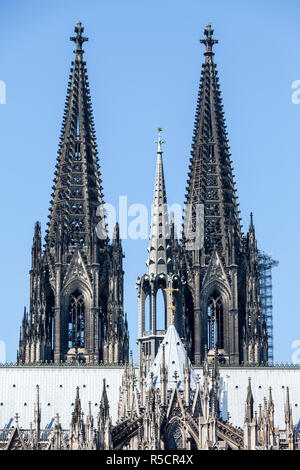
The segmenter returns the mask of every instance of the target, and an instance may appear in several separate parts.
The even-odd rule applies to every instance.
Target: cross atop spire
[[[206,27],[204,31],[204,35],[207,37],[205,39],[201,39],[200,42],[200,43],[205,44],[206,48],[206,52],[203,54],[206,56],[210,56],[211,58],[214,54],[212,51],[212,47],[213,45],[218,43],[218,40],[216,40],[212,38],[214,31],[211,27],[211,26],[210,22]]]
[[[82,46],[83,42],[88,41],[88,38],[81,35],[84,31],[84,27],[83,27],[81,22],[79,21],[78,21],[74,29],[76,36],[70,38],[71,41],[75,42],[76,46],[76,51],[74,51],[75,53],[79,52],[80,53],[85,52],[82,50]]]
[[[165,140],[162,140],[161,133],[163,129],[160,127],[158,127],[158,139],[154,142],[158,144],[158,148],[157,153],[162,153],[162,147],[161,147],[165,142]]]

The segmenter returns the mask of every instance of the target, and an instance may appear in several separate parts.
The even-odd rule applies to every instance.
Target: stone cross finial
[[[82,43],[89,40],[87,39],[89,38],[82,36],[83,31],[84,33],[84,27],[83,27],[81,22],[79,21],[78,21],[74,29],[76,36],[72,37],[70,37],[70,40],[76,43],[76,49],[77,51],[82,50]]]
[[[206,37],[205,39],[201,39],[200,42],[206,46],[206,52],[203,54],[206,56],[213,56],[214,54],[212,51],[212,46],[217,43],[218,43],[218,40],[212,39],[212,38],[214,31],[211,27],[211,26],[210,22],[206,27],[204,31],[204,33]]]

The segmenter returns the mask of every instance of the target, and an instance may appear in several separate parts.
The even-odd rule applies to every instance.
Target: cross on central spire
[[[158,148],[157,153],[162,153],[162,144],[166,143],[165,142],[165,140],[162,140],[161,133],[163,129],[160,127],[158,127],[158,139],[154,142],[158,144]]]

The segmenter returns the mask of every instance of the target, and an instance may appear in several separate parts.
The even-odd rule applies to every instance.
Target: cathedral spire
[[[93,363],[105,362],[116,363],[124,362],[128,355],[128,324],[124,322],[123,301],[123,255],[118,225],[116,225],[113,243],[109,243],[105,215],[90,94],[83,48],[83,44],[87,41],[82,24],[78,22],[75,28],[75,35],[71,39],[75,44],[74,55],[69,80],[55,175],[48,225],[45,238],[45,247],[41,247],[41,225],[36,222],[32,252],[32,268],[30,272],[30,302],[29,317],[25,316],[23,320],[18,357],[18,362],[36,362],[53,361],[57,363],[68,361],[83,361]]]
[[[241,226],[230,151],[228,141],[217,69],[214,59],[213,47],[218,41],[214,39],[212,26],[207,25],[204,32],[205,37],[200,41],[205,47],[198,97],[184,211],[184,230],[177,263],[185,279],[188,279],[185,300],[186,329],[192,358],[199,367],[203,359],[207,331],[209,347],[212,350],[211,339],[213,338],[225,360],[231,363],[258,363],[265,362],[267,341],[264,331],[261,312],[259,274],[257,258],[257,248],[252,215],[248,235],[243,235]],[[226,290],[229,294],[231,302],[227,303]],[[232,314],[236,320],[231,323]]]
[[[84,28],[79,21],[75,28],[76,36],[70,38],[75,44],[74,56],[68,88],[59,148],[54,182],[46,240],[53,247],[62,230],[66,235],[66,242],[68,246],[83,246],[87,244],[90,231],[94,229],[97,223],[101,222],[105,229],[104,212],[98,209],[103,206],[103,197],[97,155],[97,148],[86,64],[83,59],[83,53],[82,44],[89,39],[83,36]],[[107,233],[104,228],[102,239],[107,239]]]
[[[40,402],[39,389],[39,385],[37,385],[36,388],[36,400],[34,406],[34,428],[35,433],[34,438],[34,446],[37,450],[40,437],[40,431],[41,417]]]
[[[293,428],[292,413],[291,405],[290,404],[290,400],[289,387],[286,387],[286,392],[285,411],[285,417],[286,429],[288,429]]]
[[[253,408],[254,402],[251,385],[251,379],[249,376],[248,383],[247,393],[246,406],[246,413],[245,420],[250,423],[251,422],[252,422],[254,415],[254,410]]]
[[[103,387],[102,392],[99,409],[98,419],[98,423],[101,422],[102,424],[103,425],[106,420],[109,419],[109,404],[106,387],[106,381],[107,380],[103,379]]]
[[[72,424],[79,423],[82,417],[81,401],[80,398],[79,392],[79,388],[77,385],[76,390],[76,395],[75,399],[74,410],[72,414]]]
[[[285,425],[286,439],[288,443],[288,446],[289,450],[294,450],[294,429],[292,413],[292,409],[290,401],[289,387],[286,387],[286,392],[285,413]]]
[[[148,267],[148,274],[154,274],[167,273],[168,269],[168,260],[167,251],[170,225],[169,222],[169,215],[167,205],[167,200],[164,175],[162,153],[163,155],[162,145],[165,141],[161,137],[162,128],[158,127],[158,138],[156,142],[158,146],[157,153],[157,159],[154,192],[151,221],[150,241],[148,250],[149,254],[147,263]]]
[[[199,230],[199,223],[197,223],[197,206],[204,204],[204,252],[207,256],[211,254],[215,245],[220,255],[225,255],[228,243],[227,238],[228,227],[232,226],[234,233],[234,244],[239,246],[241,234],[237,200],[229,149],[221,95],[217,70],[212,58],[214,54],[211,47],[219,41],[213,39],[213,31],[208,24],[204,32],[205,36],[200,42],[206,46],[205,59],[202,69],[196,113],[192,149],[188,177],[186,199],[188,209],[185,218],[184,234],[189,233],[189,239],[198,234]]]
[[[250,225],[249,230],[254,231],[254,225],[253,218],[253,214],[251,211],[250,216]]]

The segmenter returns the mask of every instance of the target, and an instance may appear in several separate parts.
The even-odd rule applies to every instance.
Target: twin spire
[[[103,206],[103,198],[99,167],[97,160],[97,148],[92,111],[89,87],[85,64],[82,58],[84,52],[82,48],[83,44],[89,39],[83,35],[84,28],[79,21],[75,28],[76,35],[70,38],[75,44],[74,57],[71,70],[57,162],[57,169],[53,189],[46,240],[50,241],[50,246],[54,246],[56,238],[64,236],[67,245],[84,246],[91,231],[100,220],[96,214],[97,208]],[[148,265],[150,273],[159,271],[166,272],[168,263],[166,249],[169,236],[169,216],[166,205],[167,201],[163,169],[162,152],[162,146],[161,127],[158,131],[157,165],[152,217]],[[205,30],[206,38],[200,41],[206,45],[205,55],[212,55],[212,47],[217,41],[212,39],[213,31],[208,24]],[[104,218],[104,211],[98,211],[100,218]]]
[[[103,196],[97,156],[97,148],[89,85],[86,68],[86,64],[83,60],[83,53],[82,44],[89,39],[83,36],[84,28],[79,21],[75,28],[76,36],[70,38],[76,44],[69,80],[57,161],[46,239],[52,248],[63,236],[65,245],[81,247],[87,245],[91,234],[99,220],[97,212],[98,208],[103,206]]]
[[[205,38],[200,41],[206,48],[204,55],[206,59],[202,67],[195,120],[192,148],[189,168],[186,198],[186,203],[192,207],[192,216],[191,227],[196,231],[197,223],[197,206],[204,204],[204,254],[210,256],[216,246],[220,255],[225,255],[229,234],[233,240],[230,244],[238,249],[241,243],[241,232],[238,205],[226,129],[217,69],[212,59],[213,53],[212,48],[218,41],[213,38],[213,30],[209,23],[204,32]]]

